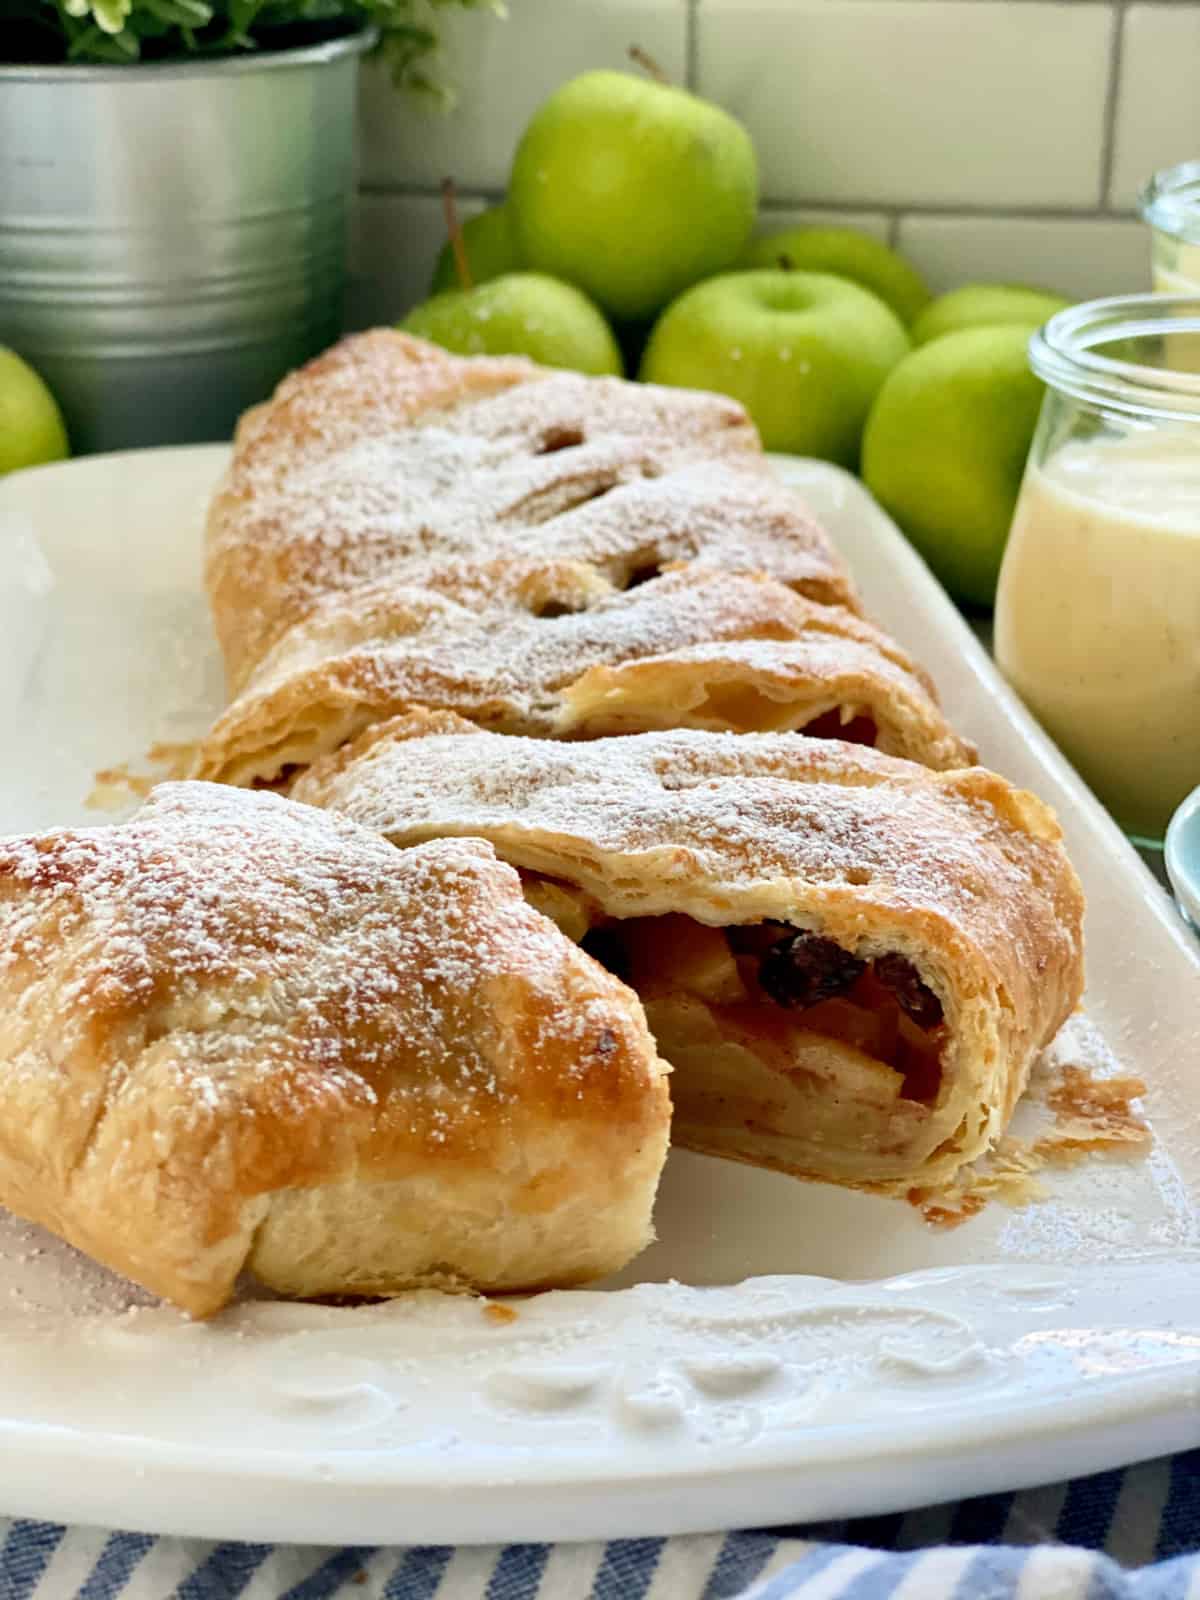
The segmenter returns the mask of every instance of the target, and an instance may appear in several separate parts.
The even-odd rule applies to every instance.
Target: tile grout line
[[[1074,207],[1068,206],[973,205],[934,202],[858,199],[851,201],[839,201],[822,198],[782,196],[765,196],[761,203],[765,210],[814,210],[830,212],[875,212],[888,216],[917,214],[925,216],[977,219],[1045,221],[1137,221],[1138,217],[1134,207],[1111,209],[1094,205]]]
[[[982,206],[924,203],[917,201],[838,201],[823,198],[764,196],[761,202],[763,212],[795,210],[850,214],[875,213],[888,219],[889,225],[914,216],[971,220],[1085,222],[1135,222],[1139,220],[1135,208],[1077,207],[1058,207]],[[418,183],[397,184],[363,183],[357,193],[368,198],[441,199],[438,186]],[[465,201],[476,200],[493,203],[503,199],[503,190],[484,185],[463,187],[460,197]]]
[[[373,199],[402,199],[441,200],[440,186],[417,183],[399,184],[361,183],[358,188],[358,195]],[[504,200],[505,190],[483,186],[456,186],[457,199],[461,202],[481,201],[489,205]]]
[[[1109,69],[1103,114],[1100,171],[1099,206],[1106,210],[1111,201],[1112,179],[1115,162],[1116,128],[1122,77],[1126,0],[1113,0],[1113,12]]]

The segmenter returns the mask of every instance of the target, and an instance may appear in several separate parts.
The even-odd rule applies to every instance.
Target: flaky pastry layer
[[[445,567],[423,587],[385,581],[335,596],[286,633],[252,675],[244,691],[218,720],[200,748],[196,776],[237,784],[270,783],[336,749],[370,725],[410,706],[450,710],[496,732],[565,739],[693,725],[741,732],[814,726],[837,737],[852,727],[877,747],[939,768],[966,765],[975,753],[946,724],[926,676],[888,637],[844,608],[818,605],[773,579],[688,563],[621,591],[590,563],[517,560]]]

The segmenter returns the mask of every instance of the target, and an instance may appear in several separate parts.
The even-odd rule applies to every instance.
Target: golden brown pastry
[[[684,564],[624,592],[613,587],[597,568],[581,562],[517,560],[441,569],[426,588],[386,581],[334,596],[287,632],[261,663],[201,746],[195,775],[237,784],[270,783],[332,751],[373,723],[411,705],[452,710],[498,733],[574,738],[688,725],[745,731],[779,728],[854,739],[940,768],[968,764],[974,753],[949,730],[925,675],[888,637],[843,608],[817,605],[771,578]]]
[[[870,1188],[936,1184],[981,1153],[1005,1126],[1035,1058],[1078,1002],[1082,987],[1082,897],[1052,814],[1035,798],[979,767],[940,773],[841,741],[683,731],[573,744],[497,737],[447,715],[415,714],[378,727],[301,778],[295,796],[355,818],[403,847],[438,836],[482,836],[522,872],[529,899],[639,990],[662,1053],[672,1062],[675,1143],[805,1176]]]
[[[228,476],[213,501],[208,524],[206,580],[234,694],[274,643],[324,597],[385,576],[408,580],[431,562],[514,554],[591,560],[618,585],[651,566],[701,555],[713,565],[767,570],[818,599],[853,604],[854,590],[837,555],[794,496],[773,478],[744,410],[724,397],[540,369],[520,359],[458,358],[404,334],[383,329],[347,339],[285,380],[272,400],[242,419]]]
[[[189,782],[162,786],[129,824],[0,840],[0,1202],[198,1316],[220,1308],[243,1268],[285,1295],[386,1294],[417,1284],[505,1291],[577,1283],[616,1269],[648,1241],[651,1203],[667,1144],[669,1105],[665,1078],[635,996],[525,904],[517,875],[481,841],[445,841],[401,855],[359,826],[270,795]]]

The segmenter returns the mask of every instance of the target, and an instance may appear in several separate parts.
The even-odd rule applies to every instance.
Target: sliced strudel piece
[[[238,692],[271,646],[324,596],[456,556],[480,559],[521,552],[597,561],[617,583],[635,569],[702,554],[716,566],[760,566],[826,601],[852,602],[854,590],[835,552],[792,493],[774,481],[744,410],[724,397],[545,370],[516,359],[458,358],[394,330],[379,330],[347,339],[284,381],[272,401],[250,413],[239,428],[230,470],[209,516],[206,577],[232,692]]]
[[[195,775],[237,784],[274,784],[384,718],[412,705],[451,710],[500,733],[576,738],[686,725],[745,731],[778,728],[856,740],[941,768],[968,764],[974,752],[949,729],[921,669],[881,632],[843,608],[817,605],[770,578],[684,564],[625,591],[614,589],[598,569],[585,563],[516,561],[442,569],[426,588],[384,582],[332,597],[286,634],[257,668],[244,691],[218,720],[200,749]]]
[[[523,873],[528,897],[639,991],[661,1051],[674,1065],[675,1143],[844,1185],[887,1188],[935,1184],[981,1153],[1006,1125],[1036,1055],[1078,1003],[1082,987],[1081,892],[1052,814],[1035,798],[979,767],[941,773],[840,741],[682,731],[572,744],[497,737],[450,717],[425,714],[380,726],[300,780],[296,795],[375,827],[400,846],[457,834],[484,837]]]
[[[443,841],[402,855],[361,827],[274,796],[188,782],[163,786],[128,824],[0,841],[0,1202],[198,1316],[220,1308],[244,1268],[277,1291],[296,1296],[387,1294],[415,1285],[509,1290],[578,1283],[617,1268],[648,1241],[651,1204],[667,1144],[669,1107],[665,1076],[634,995],[525,902],[517,874],[480,841]]]

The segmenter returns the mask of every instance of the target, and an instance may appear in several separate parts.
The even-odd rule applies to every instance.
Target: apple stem
[[[670,80],[667,74],[656,60],[639,45],[633,44],[628,49],[629,58],[657,81],[663,84],[669,84]]]
[[[784,271],[795,271],[795,265],[793,260],[787,253],[781,253],[776,260],[779,268]]]
[[[471,290],[474,285],[465,246],[463,234],[457,211],[455,183],[451,177],[442,180],[441,191],[444,217],[460,286],[465,291]]]

